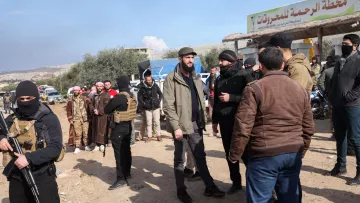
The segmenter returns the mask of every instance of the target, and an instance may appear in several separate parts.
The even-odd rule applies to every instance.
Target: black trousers
[[[116,167],[117,177],[120,178],[125,178],[130,175],[131,172],[132,158],[130,146],[131,134],[132,129],[131,126],[131,121],[129,122],[123,122],[119,124],[115,124],[115,126],[112,130],[111,135],[111,140],[116,162]]]
[[[175,150],[174,155],[174,169],[176,181],[176,185],[178,189],[186,189],[184,182],[184,166],[185,154],[187,145],[186,143],[187,141],[192,152],[201,177],[207,187],[210,187],[214,185],[214,181],[210,174],[207,166],[205,148],[204,150],[203,134],[202,130],[198,130],[196,123],[194,123],[194,133],[189,135],[184,135],[183,139],[179,140],[174,139]]]
[[[230,162],[228,158],[230,147],[232,139],[232,135],[234,123],[234,120],[232,119],[223,119],[219,122],[220,128],[221,136],[223,144],[224,149],[226,154],[226,158],[230,172],[230,177],[234,185],[235,184],[241,184],[240,166],[238,161],[235,163]],[[246,162],[248,161],[243,161]]]
[[[41,203],[43,202],[56,203],[60,203],[60,198],[58,192],[58,186],[56,180],[56,175],[51,175],[47,172],[40,175],[34,176],[34,179],[39,191],[39,199]],[[9,185],[9,198],[11,203],[35,203],[33,195],[24,178],[22,176],[21,179],[10,178]]]

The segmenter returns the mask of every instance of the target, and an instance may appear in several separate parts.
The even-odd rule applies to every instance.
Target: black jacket
[[[334,69],[334,73],[330,83],[328,94],[330,102],[335,106],[360,106],[360,56],[358,52],[355,52],[346,59],[342,58],[341,61],[336,64]]]
[[[252,69],[248,70],[240,69],[236,67],[229,70],[223,75],[221,75],[216,79],[215,84],[214,102],[212,119],[213,123],[217,123],[221,120],[225,119],[229,119],[233,121],[242,95],[244,89],[249,82],[253,81],[252,75],[253,71]],[[222,92],[230,94],[230,101],[226,103],[220,102],[219,98]]]
[[[144,82],[139,85],[138,100],[138,108],[141,110],[154,110],[160,108],[160,104],[162,99],[163,99],[163,95],[159,87],[155,82],[150,86]]]
[[[63,145],[62,142],[62,131],[60,123],[57,116],[55,115],[49,107],[43,104],[40,104],[40,107],[37,113],[34,114],[34,116],[23,118],[15,112],[15,113],[9,116],[5,119],[7,124],[10,130],[13,123],[13,116],[16,115],[19,119],[30,120],[36,120],[35,125],[35,129],[38,135],[38,139],[45,139],[46,147],[43,149],[32,152],[26,153],[25,155],[29,163],[34,175],[42,174],[44,172],[51,166],[53,166],[54,161],[57,159],[60,154]],[[14,172],[14,176],[20,176],[20,171],[16,168]],[[4,132],[0,131],[0,140],[5,138]]]

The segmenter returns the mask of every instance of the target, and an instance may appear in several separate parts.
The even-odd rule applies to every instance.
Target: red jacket
[[[112,98],[114,97],[119,94],[118,93],[116,90],[112,89],[110,89],[109,91],[105,91],[108,92],[108,93],[111,99]]]

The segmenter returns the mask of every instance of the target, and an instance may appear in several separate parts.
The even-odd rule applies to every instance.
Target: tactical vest
[[[125,92],[120,92],[119,94],[125,95],[127,98],[127,102],[128,106],[126,111],[114,111],[114,121],[115,123],[119,123],[123,121],[132,121],[136,116],[136,111],[137,103],[135,98],[134,95],[130,95],[129,93]]]
[[[28,121],[26,120],[19,120],[18,118],[14,117],[13,119],[13,123],[9,130],[10,132],[9,136],[14,137],[16,137],[21,147],[24,154],[28,152],[33,152],[37,150],[38,148],[41,149],[46,147],[46,140],[47,139],[43,138],[38,139],[38,135],[35,128],[35,120]],[[11,152],[3,152],[3,165],[5,166],[11,161],[12,157],[10,153]],[[65,147],[63,146],[60,154],[56,161],[57,162],[61,161],[63,159],[65,152]],[[41,146],[40,148],[36,146]]]

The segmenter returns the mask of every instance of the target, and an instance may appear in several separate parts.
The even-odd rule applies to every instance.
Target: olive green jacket
[[[194,128],[192,122],[192,111],[191,92],[188,85],[183,79],[180,70],[179,63],[174,70],[168,74],[165,80],[163,90],[163,109],[169,124],[171,128],[167,130],[172,133],[176,130],[181,129],[183,133],[188,135],[194,133]],[[204,129],[206,120],[205,119],[205,110],[204,93],[202,87],[202,83],[201,79],[195,79],[195,71],[192,75],[193,77],[194,83],[197,91],[199,103],[199,114],[197,124],[200,129]]]

